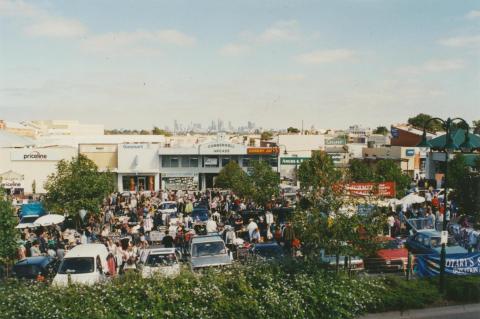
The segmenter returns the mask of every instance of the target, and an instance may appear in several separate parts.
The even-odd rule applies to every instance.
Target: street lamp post
[[[447,178],[449,154],[459,149],[463,152],[470,152],[472,148],[469,138],[469,125],[463,118],[449,118],[445,120],[438,118],[432,118],[424,123],[422,141],[418,146],[421,147],[430,148],[433,146],[427,141],[426,130],[429,123],[435,120],[441,122],[445,132],[445,144],[436,148],[443,151],[445,155],[444,184],[443,186],[445,190],[443,202],[444,210],[443,216],[442,231],[446,233],[448,224],[447,217],[448,193],[448,178]],[[459,146],[455,145],[451,135],[454,130],[454,125],[456,121],[465,124],[466,130],[464,142]],[[441,245],[440,268],[440,292],[445,292],[445,279],[446,257],[446,244],[444,240]]]

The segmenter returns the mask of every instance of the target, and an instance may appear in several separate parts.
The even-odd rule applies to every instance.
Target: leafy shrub
[[[480,302],[480,277],[468,276],[462,277],[459,276],[455,277],[447,277],[446,284],[446,295],[449,300],[461,302]]]

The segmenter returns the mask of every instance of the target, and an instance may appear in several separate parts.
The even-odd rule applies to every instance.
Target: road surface
[[[376,314],[372,314],[360,317],[359,319],[382,319],[386,318],[391,319],[456,319],[480,319],[480,304],[473,304],[471,305],[467,305],[444,307],[426,309],[418,310],[407,311],[403,313],[397,312],[392,312]]]

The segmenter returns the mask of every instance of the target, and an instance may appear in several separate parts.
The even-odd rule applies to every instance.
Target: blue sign
[[[480,253],[471,253],[467,254],[447,254],[446,259],[446,264],[445,273],[451,275],[480,275]],[[420,255],[416,256],[416,272],[419,277],[430,277],[439,275],[440,271],[440,254],[436,254],[434,255]]]
[[[406,156],[414,156],[415,154],[415,149],[406,149]]]
[[[392,127],[391,128],[391,134],[393,138],[398,138],[399,136],[399,132],[398,128]]]

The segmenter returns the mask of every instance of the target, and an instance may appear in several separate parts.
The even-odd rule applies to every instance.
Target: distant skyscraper
[[[217,121],[217,128],[219,132],[224,131],[224,127],[223,120],[219,119]]]

